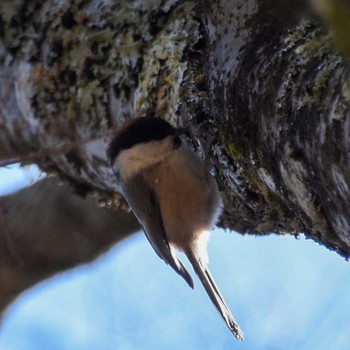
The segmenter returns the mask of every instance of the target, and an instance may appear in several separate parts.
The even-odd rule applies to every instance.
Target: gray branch
[[[22,291],[45,278],[49,277],[53,274],[75,266],[82,263],[90,262],[113,245],[119,242],[139,229],[139,224],[132,214],[124,211],[98,207],[94,198],[83,198],[73,193],[72,188],[66,184],[62,184],[57,178],[49,178],[41,181],[30,187],[8,196],[0,197],[0,312]]]

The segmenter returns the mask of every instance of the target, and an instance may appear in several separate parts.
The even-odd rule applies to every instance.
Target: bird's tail
[[[243,333],[239,327],[226,304],[215,283],[208,269],[195,255],[192,251],[186,252],[186,253],[186,254],[208,295],[228,327],[235,337],[239,340],[243,340]]]

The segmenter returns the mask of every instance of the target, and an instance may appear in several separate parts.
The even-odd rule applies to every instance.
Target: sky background
[[[234,232],[215,230],[209,243],[210,269],[226,301],[245,334],[245,341],[241,343],[236,341],[212,305],[197,278],[195,290],[191,290],[182,279],[156,256],[143,234],[133,236],[94,262],[58,275],[28,290],[8,309],[0,329],[0,350],[81,350],[188,349],[307,350],[350,350],[350,275],[349,264],[335,253],[329,251],[310,240],[272,235],[267,237],[242,236]],[[8,193],[38,178],[37,169],[28,166],[25,171],[17,167],[0,168],[0,194]],[[186,260],[182,255],[182,260],[194,275]]]

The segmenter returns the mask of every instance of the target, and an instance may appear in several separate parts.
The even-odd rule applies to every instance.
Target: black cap
[[[164,139],[168,136],[177,134],[177,130],[164,120],[160,118],[147,116],[147,117],[134,118],[122,125],[116,136],[112,141],[107,151],[107,155],[111,163],[111,165],[121,151],[132,147],[137,144],[144,143],[151,141]]]

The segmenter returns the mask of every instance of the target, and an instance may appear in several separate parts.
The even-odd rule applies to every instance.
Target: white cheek
[[[154,141],[140,144],[136,145],[129,149],[121,151],[117,158],[115,165],[117,169],[119,169],[121,176],[125,179],[130,177],[148,168],[153,166],[158,163],[164,161],[164,159],[168,157],[171,152],[173,152],[173,143],[172,138],[169,137],[165,139],[160,141]]]

